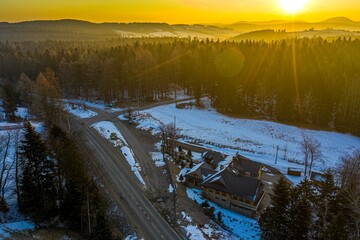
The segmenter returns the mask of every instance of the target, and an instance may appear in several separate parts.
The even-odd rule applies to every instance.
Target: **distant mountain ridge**
[[[239,34],[270,29],[276,30],[285,30],[288,32],[295,32],[311,30],[327,30],[332,29],[339,30],[360,31],[360,22],[354,21],[345,17],[335,17],[319,22],[312,23],[299,20],[290,21],[284,20],[278,20],[250,22],[242,21],[230,24],[214,24],[210,25],[204,24],[174,24],[151,22],[141,22],[119,23],[113,22],[95,23],[87,21],[71,19],[51,20],[43,20],[27,21],[14,23],[0,22],[0,40],[14,40],[18,41],[31,40],[45,40],[49,39],[66,40],[95,40],[108,38],[125,37],[195,37],[201,39],[209,38],[210,39],[221,39],[219,40],[231,39]],[[268,32],[265,34],[273,34]]]

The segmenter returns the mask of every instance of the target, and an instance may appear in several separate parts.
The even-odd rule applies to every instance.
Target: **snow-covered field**
[[[97,115],[97,113],[88,109],[87,109],[82,106],[77,105],[73,104],[65,103],[64,105],[64,109],[70,113],[80,118],[89,118],[93,117]]]
[[[145,185],[145,183],[140,173],[141,169],[138,163],[136,162],[135,157],[133,151],[129,147],[124,137],[123,136],[113,123],[108,121],[102,121],[92,125],[92,127],[96,129],[102,136],[114,144],[115,147],[120,147],[121,150],[132,170],[140,182],[141,184]],[[116,134],[116,136],[117,140],[113,140],[111,139],[111,135],[112,133]]]
[[[303,168],[303,154],[300,146],[303,138],[303,134],[317,140],[321,143],[321,148],[322,156],[320,160],[315,162],[314,170],[323,171],[328,168],[334,168],[338,166],[341,157],[346,154],[350,154],[360,149],[360,138],[351,135],[334,132],[309,130],[268,121],[240,119],[225,116],[217,112],[209,106],[209,100],[205,97],[203,101],[206,108],[204,109],[189,108],[185,109],[177,109],[174,104],[166,105],[142,111],[135,121],[139,124],[138,127],[145,130],[151,130],[153,134],[159,134],[159,125],[171,123],[176,119],[176,126],[181,136],[179,140],[184,142],[198,144],[211,149],[222,152],[229,155],[233,155],[237,152],[253,160],[267,164],[279,169],[282,173],[287,174],[287,167]],[[278,160],[275,165],[276,148],[279,147],[278,156]],[[291,178],[294,182],[298,182],[300,178]]]
[[[260,229],[256,220],[254,219],[248,218],[244,216],[220,207],[214,203],[210,202],[209,203],[210,206],[215,208],[214,213],[216,217],[220,211],[222,215],[222,222],[227,230],[228,230],[235,235],[234,239],[260,239]],[[187,194],[189,198],[195,201],[200,204],[206,200],[201,197],[201,190],[195,189],[187,188]],[[193,229],[187,229],[187,231],[195,232],[195,234],[200,233],[197,231],[190,231]],[[226,239],[232,238],[234,237],[230,236]],[[199,239],[197,238],[189,238],[192,239]],[[199,238],[202,239],[208,239],[206,238]]]
[[[125,110],[124,108],[115,108],[107,106],[103,101],[94,101],[94,102],[78,99],[64,99],[64,102],[69,102],[77,104],[80,104],[97,109],[108,112],[117,112]]]

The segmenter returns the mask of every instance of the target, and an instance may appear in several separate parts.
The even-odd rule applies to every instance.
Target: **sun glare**
[[[280,5],[286,13],[291,13],[293,14],[298,12],[302,10],[305,5],[307,1],[308,0],[280,0]]]

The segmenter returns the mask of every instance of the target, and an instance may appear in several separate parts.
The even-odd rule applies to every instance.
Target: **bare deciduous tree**
[[[313,165],[315,161],[321,160],[322,154],[321,147],[321,143],[316,139],[312,138],[304,134],[302,134],[303,140],[300,144],[301,144],[301,149],[304,155],[304,160],[305,170],[304,177],[305,179],[309,176],[311,175]]]

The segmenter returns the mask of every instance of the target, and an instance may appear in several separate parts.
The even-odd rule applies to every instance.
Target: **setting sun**
[[[302,10],[307,2],[307,0],[280,0],[280,5],[286,13],[296,13]]]

